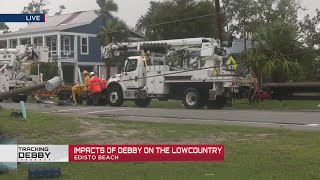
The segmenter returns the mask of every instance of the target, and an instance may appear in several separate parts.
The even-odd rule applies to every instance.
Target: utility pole
[[[244,24],[243,31],[244,45],[244,49],[246,52],[247,48],[247,44],[246,35],[247,37],[246,28],[246,14],[245,12],[244,19]]]
[[[223,40],[222,30],[221,15],[221,11],[220,0],[213,0],[215,4],[216,21],[218,36],[221,44],[222,46]]]

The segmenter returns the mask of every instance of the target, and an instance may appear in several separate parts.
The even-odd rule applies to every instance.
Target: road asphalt
[[[265,110],[237,110],[233,109],[213,110],[200,110],[178,109],[156,108],[145,108],[123,107],[117,107],[103,106],[99,107],[77,106],[76,107],[70,106],[57,106],[53,104],[46,104],[26,103],[26,107],[27,111],[57,114],[62,114],[76,116],[90,116],[110,118],[125,120],[136,121],[156,122],[177,123],[200,124],[236,125],[242,125],[258,127],[264,127],[279,128],[303,130],[320,130],[320,111],[293,111]],[[16,103],[0,103],[0,104],[4,109],[20,111],[20,104]]]

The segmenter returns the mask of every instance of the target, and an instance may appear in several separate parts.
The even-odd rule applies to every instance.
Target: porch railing
[[[61,52],[60,59],[76,59],[75,55],[75,51],[64,51],[62,50]],[[59,59],[58,56],[59,58],[58,54],[58,51],[49,51],[49,60],[58,59]]]

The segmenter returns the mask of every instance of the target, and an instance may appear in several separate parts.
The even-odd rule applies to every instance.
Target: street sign
[[[233,70],[236,70],[238,66],[237,62],[235,60],[232,56],[230,56],[226,63],[226,65],[230,66]]]

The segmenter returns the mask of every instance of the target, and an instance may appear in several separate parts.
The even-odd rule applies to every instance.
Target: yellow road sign
[[[238,66],[237,62],[235,60],[232,56],[230,56],[226,63],[226,65],[231,66],[232,66],[234,70],[236,70]]]

